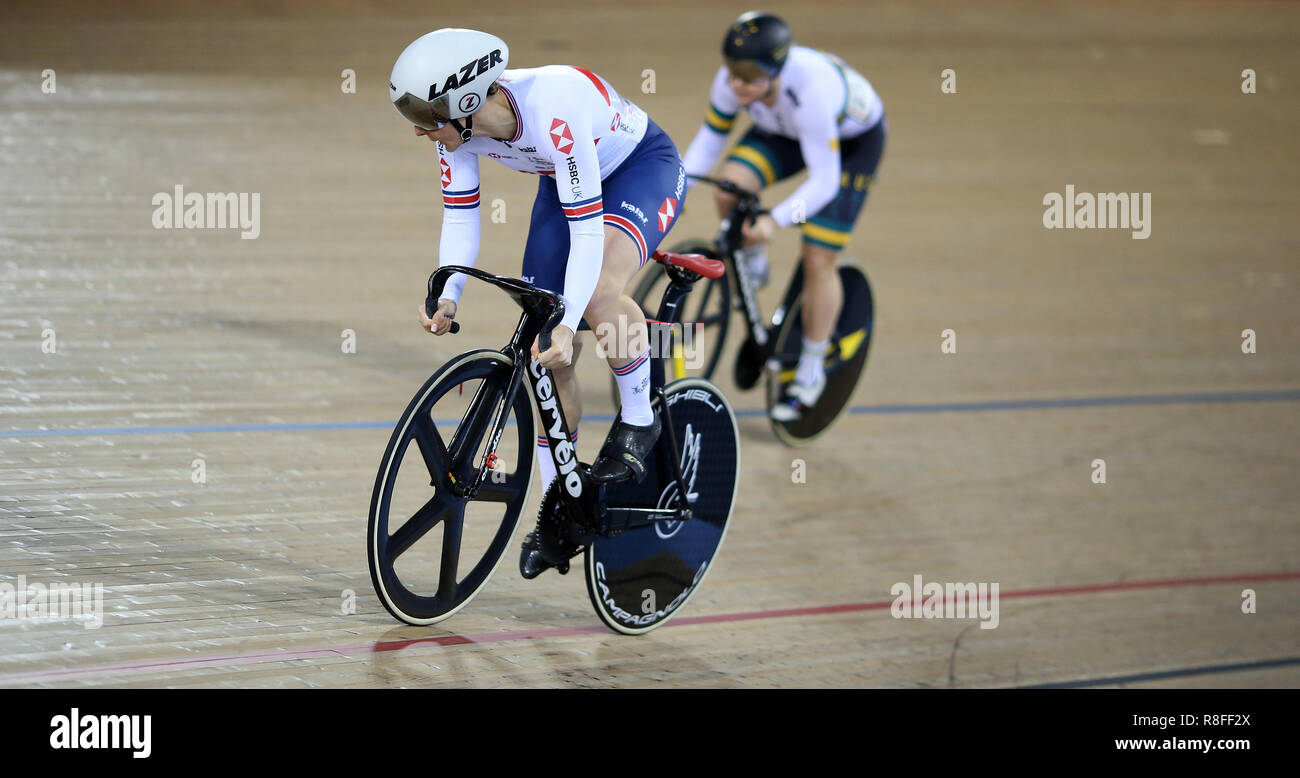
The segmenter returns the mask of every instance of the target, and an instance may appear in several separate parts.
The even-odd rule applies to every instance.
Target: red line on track
[[[300,660],[326,656],[352,656],[400,650],[419,645],[442,647],[564,637],[587,634],[613,634],[603,625],[507,631],[469,635],[448,635],[385,641],[309,649],[299,649],[171,660],[146,663],[27,672],[0,676],[0,685],[41,683],[82,676],[199,667]],[[999,593],[999,599],[1062,596],[1147,589],[1300,580],[1300,571],[1280,571],[1267,573],[1130,581],[1018,590]],[[869,602],[706,615],[676,617],[663,628],[754,620],[829,615],[874,610],[887,609],[893,604],[893,598]]]

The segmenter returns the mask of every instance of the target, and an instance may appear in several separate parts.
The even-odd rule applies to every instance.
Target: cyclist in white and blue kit
[[[804,340],[795,378],[770,413],[778,421],[794,421],[817,402],[826,386],[825,359],[843,300],[843,291],[835,265],[863,206],[883,152],[886,129],[882,102],[868,81],[836,56],[793,44],[791,32],[782,20],[770,14],[751,12],[741,16],[728,28],[723,44],[724,64],[713,79],[706,120],[683,157],[688,175],[706,174],[720,157],[737,114],[743,107],[754,124],[732,151],[717,176],[753,192],[808,169],[809,177],[791,196],[745,228],[745,247],[740,258],[762,285],[769,275],[764,247],[778,228],[800,224],[803,236],[801,255],[805,274],[802,316]],[[735,206],[736,197],[718,190],[716,204],[723,216]]]
[[[562,295],[567,309],[547,351],[539,353],[535,343],[532,356],[552,373],[571,428],[577,430],[582,405],[573,367],[582,349],[574,336],[583,320],[596,331],[629,332],[629,342],[607,357],[621,396],[620,416],[591,470],[595,480],[643,479],[646,459],[662,428],[650,405],[650,362],[645,320],[640,307],[622,290],[674,224],[686,182],[676,146],[644,111],[620,95],[604,78],[578,67],[557,65],[507,71],[509,49],[499,37],[473,30],[442,29],[418,38],[397,59],[390,81],[390,96],[396,107],[415,127],[415,134],[437,143],[444,210],[438,265],[474,265],[480,245],[479,159],[487,157],[519,172],[538,176],[538,188],[523,258],[522,280]],[[431,319],[420,307],[422,325],[437,336],[449,331],[467,276],[458,273],[450,279]],[[544,436],[540,438],[538,460],[545,486],[555,478],[555,468]]]

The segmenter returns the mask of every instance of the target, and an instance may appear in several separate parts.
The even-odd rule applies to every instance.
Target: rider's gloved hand
[[[539,342],[535,339],[531,351],[532,359],[540,361],[544,368],[551,370],[571,366],[573,357],[573,342],[574,332],[564,325],[558,325],[551,331],[551,346],[545,353],[539,353]]]
[[[419,313],[420,321],[425,330],[437,335],[447,334],[457,311],[457,302],[442,297],[432,319],[428,316],[423,302],[419,307]]]
[[[774,218],[766,213],[757,217],[752,224],[742,224],[743,243],[744,247],[767,243],[773,236],[778,228]]]

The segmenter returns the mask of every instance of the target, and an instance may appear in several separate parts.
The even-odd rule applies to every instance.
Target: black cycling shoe
[[[522,578],[533,579],[549,568],[556,568],[561,575],[569,572],[571,559],[583,550],[584,546],[578,543],[570,530],[559,490],[560,483],[557,478],[547,489],[543,499],[535,529],[527,535],[522,545],[519,566]]]
[[[646,461],[660,435],[662,428],[660,416],[656,414],[652,425],[638,426],[617,420],[602,448],[599,456],[591,468],[591,479],[598,483],[613,483],[634,479],[639,483],[644,480],[647,470]]]
[[[554,567],[558,569],[561,574],[567,574],[570,566],[567,561],[557,564],[552,564],[542,553],[536,530],[528,533],[523,543],[520,561],[520,571],[523,578],[532,580],[546,570]]]

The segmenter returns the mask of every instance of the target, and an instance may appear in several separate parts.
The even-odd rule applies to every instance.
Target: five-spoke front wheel
[[[535,445],[532,406],[526,383],[518,389],[507,419],[507,426],[496,449],[496,467],[489,471],[471,501],[462,491],[479,476],[494,418],[505,402],[505,394],[513,366],[510,358],[498,351],[485,349],[462,354],[439,370],[419,390],[397,424],[380,465],[373,492],[368,533],[369,566],[376,593],[387,610],[400,621],[425,626],[452,616],[486,584],[510,543],[531,486]]]

